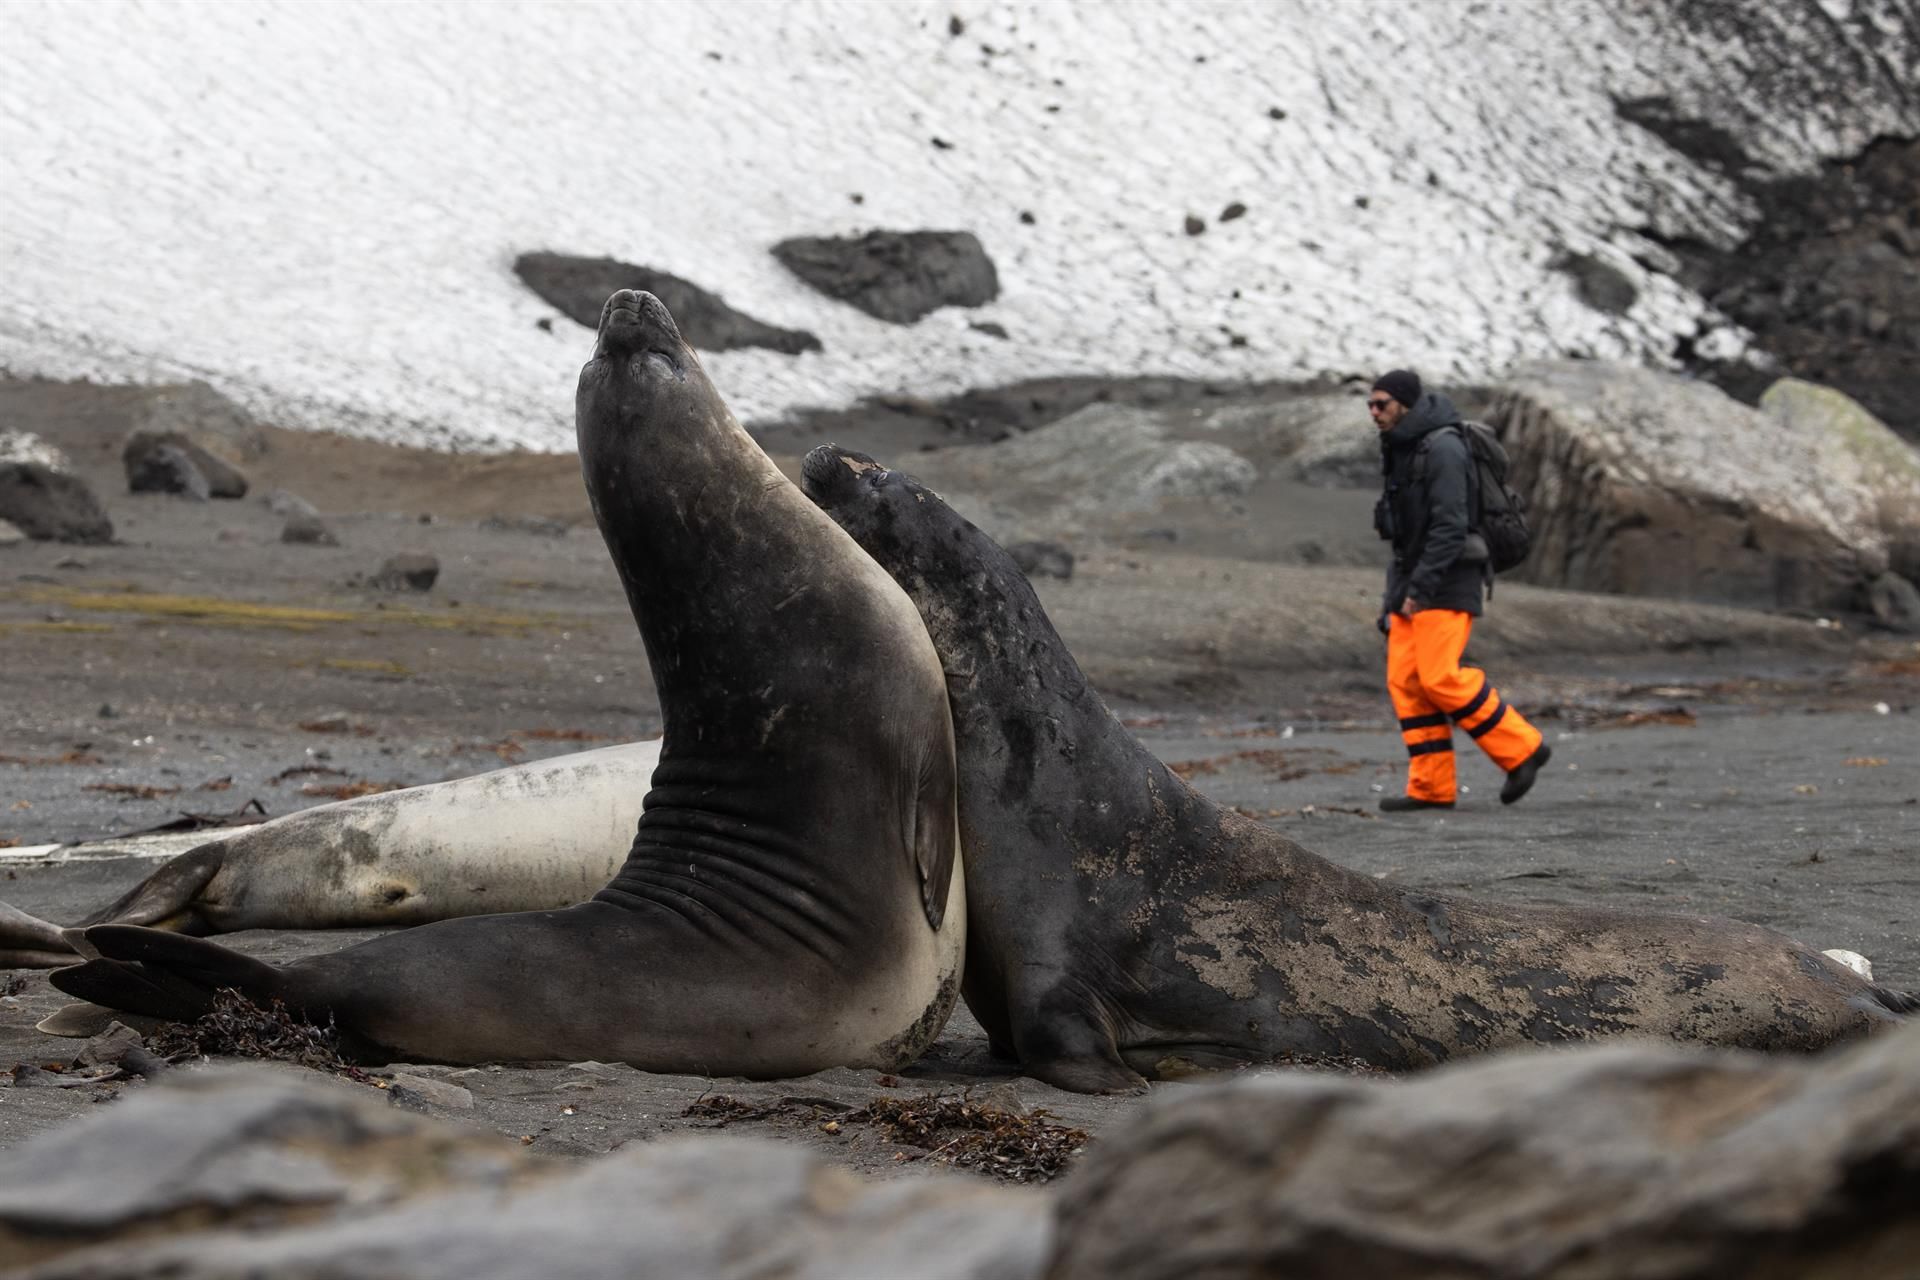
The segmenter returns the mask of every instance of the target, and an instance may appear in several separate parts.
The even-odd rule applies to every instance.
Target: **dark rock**
[[[1197,236],[1203,234],[1207,228],[1204,220],[1195,215],[1189,214],[1184,219],[1184,232],[1190,236]]]
[[[1883,1280],[1910,1275],[1920,1170],[1911,1118],[1920,1104],[1920,1028],[1905,1028],[1851,1049],[1806,1058],[1692,1051],[1659,1042],[1510,1055],[1392,1082],[1293,1074],[1174,1094],[1095,1144],[1062,1188],[1049,1280],[1200,1275],[1216,1280],[1278,1276],[1570,1280],[1580,1277],[1848,1277]]]
[[[1022,211],[1019,216],[1020,222],[1024,225],[1033,225],[1037,222],[1035,216],[1029,211]]]
[[[1243,203],[1236,201],[1227,205],[1218,216],[1218,220],[1223,223],[1236,220],[1244,216],[1247,212],[1247,206]]]
[[[1759,350],[1777,359],[1780,371],[1844,391],[1909,441],[1920,441],[1920,362],[1913,357],[1920,342],[1920,268],[1914,258],[1920,227],[1920,139],[1882,137],[1854,155],[1841,157],[1811,173],[1775,178],[1743,155],[1729,134],[1698,122],[1640,120],[1700,163],[1733,176],[1758,214],[1744,242],[1719,247],[1689,240],[1664,243],[1681,263],[1680,278],[1752,332]],[[1691,368],[1745,401],[1754,401],[1778,375],[1745,362],[1721,363],[1682,351]]]
[[[156,388],[146,397],[129,433],[129,439],[142,435],[185,439],[204,452],[226,460],[252,461],[268,451],[267,436],[249,412],[204,382],[197,382]],[[239,496],[220,492],[216,484],[216,497]]]
[[[339,541],[332,531],[317,515],[304,512],[295,512],[288,517],[281,535],[281,542],[295,544],[337,546]]]
[[[942,306],[980,306],[995,299],[999,291],[996,269],[978,239],[972,233],[933,231],[901,232],[875,230],[857,238],[804,237],[781,241],[772,251],[786,267],[817,290],[891,323],[910,324]]]
[[[963,34],[966,28],[964,20],[957,15],[951,15],[949,19],[948,28],[951,37],[957,37]]]
[[[124,458],[130,493],[146,492],[179,495],[194,501],[207,501],[211,496],[209,480],[184,449],[171,444],[148,441],[146,446],[135,452],[131,444]]]
[[[1010,336],[1007,330],[997,322],[985,321],[970,322],[969,327],[973,330],[1003,340],[1008,340]]]
[[[1006,550],[1017,566],[1029,577],[1052,577],[1064,580],[1071,579],[1075,563],[1074,553],[1060,543],[1053,541],[1025,541],[1009,545]]]
[[[113,539],[112,523],[90,488],[77,477],[37,462],[0,462],[0,519],[4,519],[35,540],[104,545]]]
[[[248,490],[248,480],[239,469],[194,441],[186,432],[139,428],[130,433],[121,453],[131,492],[152,492],[181,494],[203,500],[207,497],[234,499],[243,498]]]
[[[522,254],[513,265],[516,273],[532,290],[558,310],[589,329],[596,329],[607,297],[619,289],[638,289],[654,294],[667,306],[687,343],[698,349],[715,351],[747,347],[764,348],[791,355],[821,349],[820,341],[811,333],[774,327],[734,309],[717,295],[667,272],[605,258],[585,258],[546,252]]]
[[[1624,315],[1638,299],[1638,289],[1624,272],[1594,256],[1586,254],[1565,254],[1554,265],[1574,280],[1579,297],[1590,307],[1610,315]]]
[[[280,1280],[376,1276],[399,1280],[566,1280],[791,1277],[943,1277],[949,1280],[1037,1280],[1051,1236],[1051,1201],[1033,1190],[1000,1188],[955,1174],[866,1181],[789,1142],[709,1135],[689,1140],[639,1143],[588,1163],[544,1165],[508,1138],[381,1104],[376,1090],[325,1083],[315,1075],[228,1069],[171,1072],[164,1081],[14,1148],[0,1173],[0,1246],[9,1262],[30,1262],[37,1279],[209,1280],[268,1275]]]
[[[1906,633],[1920,633],[1920,592],[1913,583],[1893,572],[1878,575],[1868,586],[1868,606],[1875,619],[1890,629]]]
[[[420,553],[406,553],[391,557],[384,562],[379,571],[369,579],[369,585],[377,589],[392,591],[429,591],[436,582],[440,567],[436,556]]]

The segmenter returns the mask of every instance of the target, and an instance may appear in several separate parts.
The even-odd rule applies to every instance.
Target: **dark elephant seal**
[[[1019,569],[999,547],[919,483],[862,455],[824,446],[803,463],[803,486],[915,599],[944,663],[960,752],[961,835],[968,852],[969,947],[964,996],[997,1047],[1039,1078],[1076,1091],[1119,1091],[1178,1065],[1223,1065],[1291,1054],[1348,1054],[1385,1067],[1411,1067],[1496,1047],[1628,1033],[1770,1049],[1821,1047],[1918,1006],[1776,931],[1722,919],[1590,909],[1513,906],[1405,891],[1338,866],[1193,792],[1123,728],[1090,688]]]
[[[579,454],[591,502],[644,639],[664,713],[665,739],[631,849],[618,875],[589,902],[562,910],[473,917],[420,926],[279,969],[180,934],[108,924],[85,931],[103,958],[51,975],[60,990],[111,1007],[178,1018],[199,1015],[221,986],[336,1020],[357,1055],[456,1062],[594,1058],[662,1071],[784,1076],[840,1065],[896,1066],[937,1036],[957,997],[964,940],[964,888],[956,838],[954,748],[940,665],[913,606],[879,567],[787,481],[733,419],[663,306],[652,295],[621,290],[605,306],[593,357],[580,373],[576,409]]]

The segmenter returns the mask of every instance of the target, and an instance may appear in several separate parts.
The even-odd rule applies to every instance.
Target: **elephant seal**
[[[197,936],[251,929],[316,929],[412,925],[480,913],[557,908],[584,901],[616,874],[631,842],[661,743],[653,740],[577,752],[452,780],[320,805],[216,837],[169,860],[121,897],[77,923],[77,929],[105,923],[144,925]],[[42,968],[73,964],[76,956],[62,928],[0,903],[0,968]]]
[[[1340,867],[1195,793],[1125,730],[1097,697],[1048,620],[1026,577],[1005,552],[924,486],[859,454],[823,445],[803,461],[803,489],[889,571],[915,601],[945,665],[960,754],[961,833],[968,854],[969,946],[963,996],[998,1050],[1036,1077],[1070,1090],[1118,1092],[1178,1067],[1238,1064],[1294,1053],[1351,1055],[1388,1068],[1406,1068],[1504,1046],[1630,1033],[1759,1048],[1817,1048],[1920,1006],[1777,932],[1729,920],[1596,909],[1513,906],[1407,891]]]
[[[459,1062],[599,1058],[657,1071],[790,1077],[838,1065],[893,1067],[914,1057],[938,1034],[957,998],[965,932],[964,881],[957,840],[954,745],[940,664],[912,604],[884,572],[789,482],[733,419],[661,302],[625,289],[610,297],[576,394],[577,441],[590,500],[644,640],[664,712],[664,742],[631,849],[617,876],[590,901],[566,909],[442,920],[278,969],[199,939],[119,924],[85,930],[101,958],[51,974],[55,987],[99,1005],[179,1019],[203,1013],[221,986],[335,1021],[355,1057]]]

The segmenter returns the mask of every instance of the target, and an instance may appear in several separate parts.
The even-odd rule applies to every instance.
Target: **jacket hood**
[[[1426,392],[1404,418],[1382,436],[1383,449],[1393,451],[1411,447],[1433,431],[1462,422],[1460,414],[1447,396],[1434,392]]]

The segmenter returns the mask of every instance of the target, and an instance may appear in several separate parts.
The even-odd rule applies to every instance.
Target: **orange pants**
[[[1511,771],[1532,755],[1542,742],[1542,734],[1497,694],[1485,672],[1458,665],[1471,633],[1472,615],[1456,610],[1424,609],[1409,617],[1391,614],[1387,653],[1387,683],[1410,759],[1407,796],[1448,803],[1457,797],[1451,725],[1459,725],[1502,770]]]

